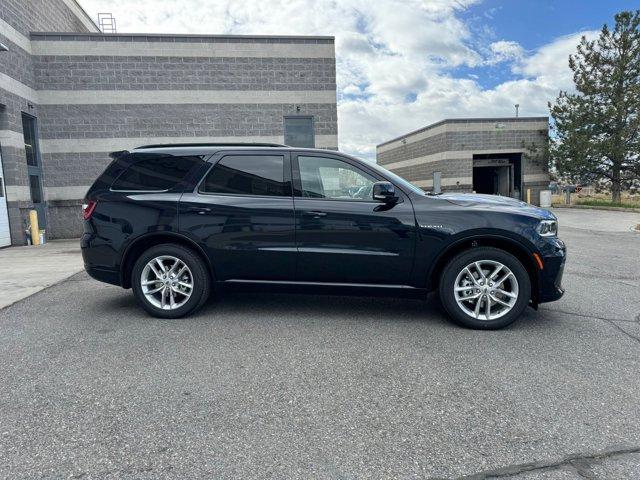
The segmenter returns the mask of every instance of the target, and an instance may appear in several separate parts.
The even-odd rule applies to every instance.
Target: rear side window
[[[235,194],[262,196],[287,196],[291,194],[289,183],[285,182],[284,167],[284,157],[273,155],[234,155],[224,157],[218,162],[214,166],[207,175],[200,189],[201,193]]]
[[[199,156],[175,156],[167,155],[135,154],[143,158],[131,164],[115,181],[112,186],[112,190],[135,191],[162,191],[171,189],[181,182],[194,167],[202,163],[203,157]]]

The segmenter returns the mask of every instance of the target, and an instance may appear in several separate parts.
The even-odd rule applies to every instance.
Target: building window
[[[260,155],[246,155],[244,156],[224,156],[209,172],[200,191],[204,193],[233,194],[261,196],[287,196],[292,194],[284,178],[284,158],[280,156]]]
[[[29,175],[30,191],[32,203],[37,204],[42,203],[43,199],[42,198],[42,192],[40,183],[38,175]]]
[[[35,117],[22,113],[22,120],[23,132],[25,147],[27,164],[30,166],[38,166],[38,156],[36,130],[36,121]]]
[[[315,148],[314,127],[313,116],[289,116],[284,118],[284,130],[285,144],[292,147],[311,148]]]

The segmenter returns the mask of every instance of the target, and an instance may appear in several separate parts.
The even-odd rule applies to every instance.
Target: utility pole
[[[519,104],[515,104],[515,117],[518,118],[519,114],[519,106],[520,106]]]

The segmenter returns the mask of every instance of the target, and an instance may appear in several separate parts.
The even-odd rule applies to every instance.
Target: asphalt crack
[[[630,283],[626,281],[640,281],[640,277],[636,275],[630,276],[603,275],[602,273],[592,273],[584,271],[576,270],[571,269],[571,270],[568,269],[564,271],[564,275],[572,275],[577,276],[582,278],[586,278],[602,280],[607,280],[612,282],[619,283],[629,286],[634,287],[639,286],[635,283]]]
[[[628,332],[616,323],[616,321],[611,320],[607,320],[608,322],[609,323],[622,333],[631,339],[639,343],[640,343],[640,337],[639,337]],[[630,323],[634,323],[636,322],[632,322]]]
[[[631,320],[619,319],[614,319],[610,318],[584,314],[557,309],[551,308],[546,308],[542,310],[560,313],[565,315],[582,317],[594,320],[598,320],[603,321],[608,323],[620,332],[632,340],[640,344],[640,337],[628,332],[621,327],[618,322],[622,323],[635,324],[640,323],[640,313],[635,318]]]
[[[553,308],[540,308],[541,311],[555,312],[567,315],[577,316],[586,318],[611,322],[639,323],[640,323],[640,314],[634,319],[631,320],[612,318],[603,317],[581,313],[569,311]]]
[[[607,459],[631,454],[640,453],[640,447],[628,447],[630,448],[612,449],[599,452],[584,454],[574,454],[564,457],[557,461],[543,461],[511,465],[492,470],[485,471],[469,475],[458,477],[458,480],[480,480],[512,477],[523,473],[541,471],[551,471],[566,468],[571,468],[582,477],[590,479],[595,478],[589,469],[593,463]]]

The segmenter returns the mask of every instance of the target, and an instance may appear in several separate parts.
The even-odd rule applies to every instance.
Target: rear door
[[[300,281],[320,282],[409,285],[413,261],[416,231],[413,208],[409,199],[396,187],[400,201],[391,206],[372,199],[372,186],[376,181],[385,180],[377,173],[348,158],[328,153],[297,153],[293,159],[298,256],[296,279]]]
[[[209,160],[211,166],[195,190],[182,196],[179,209],[180,230],[190,236],[204,247],[212,261],[218,280],[294,280],[296,259],[294,216],[291,177],[290,154],[285,151],[240,150],[217,153]]]

